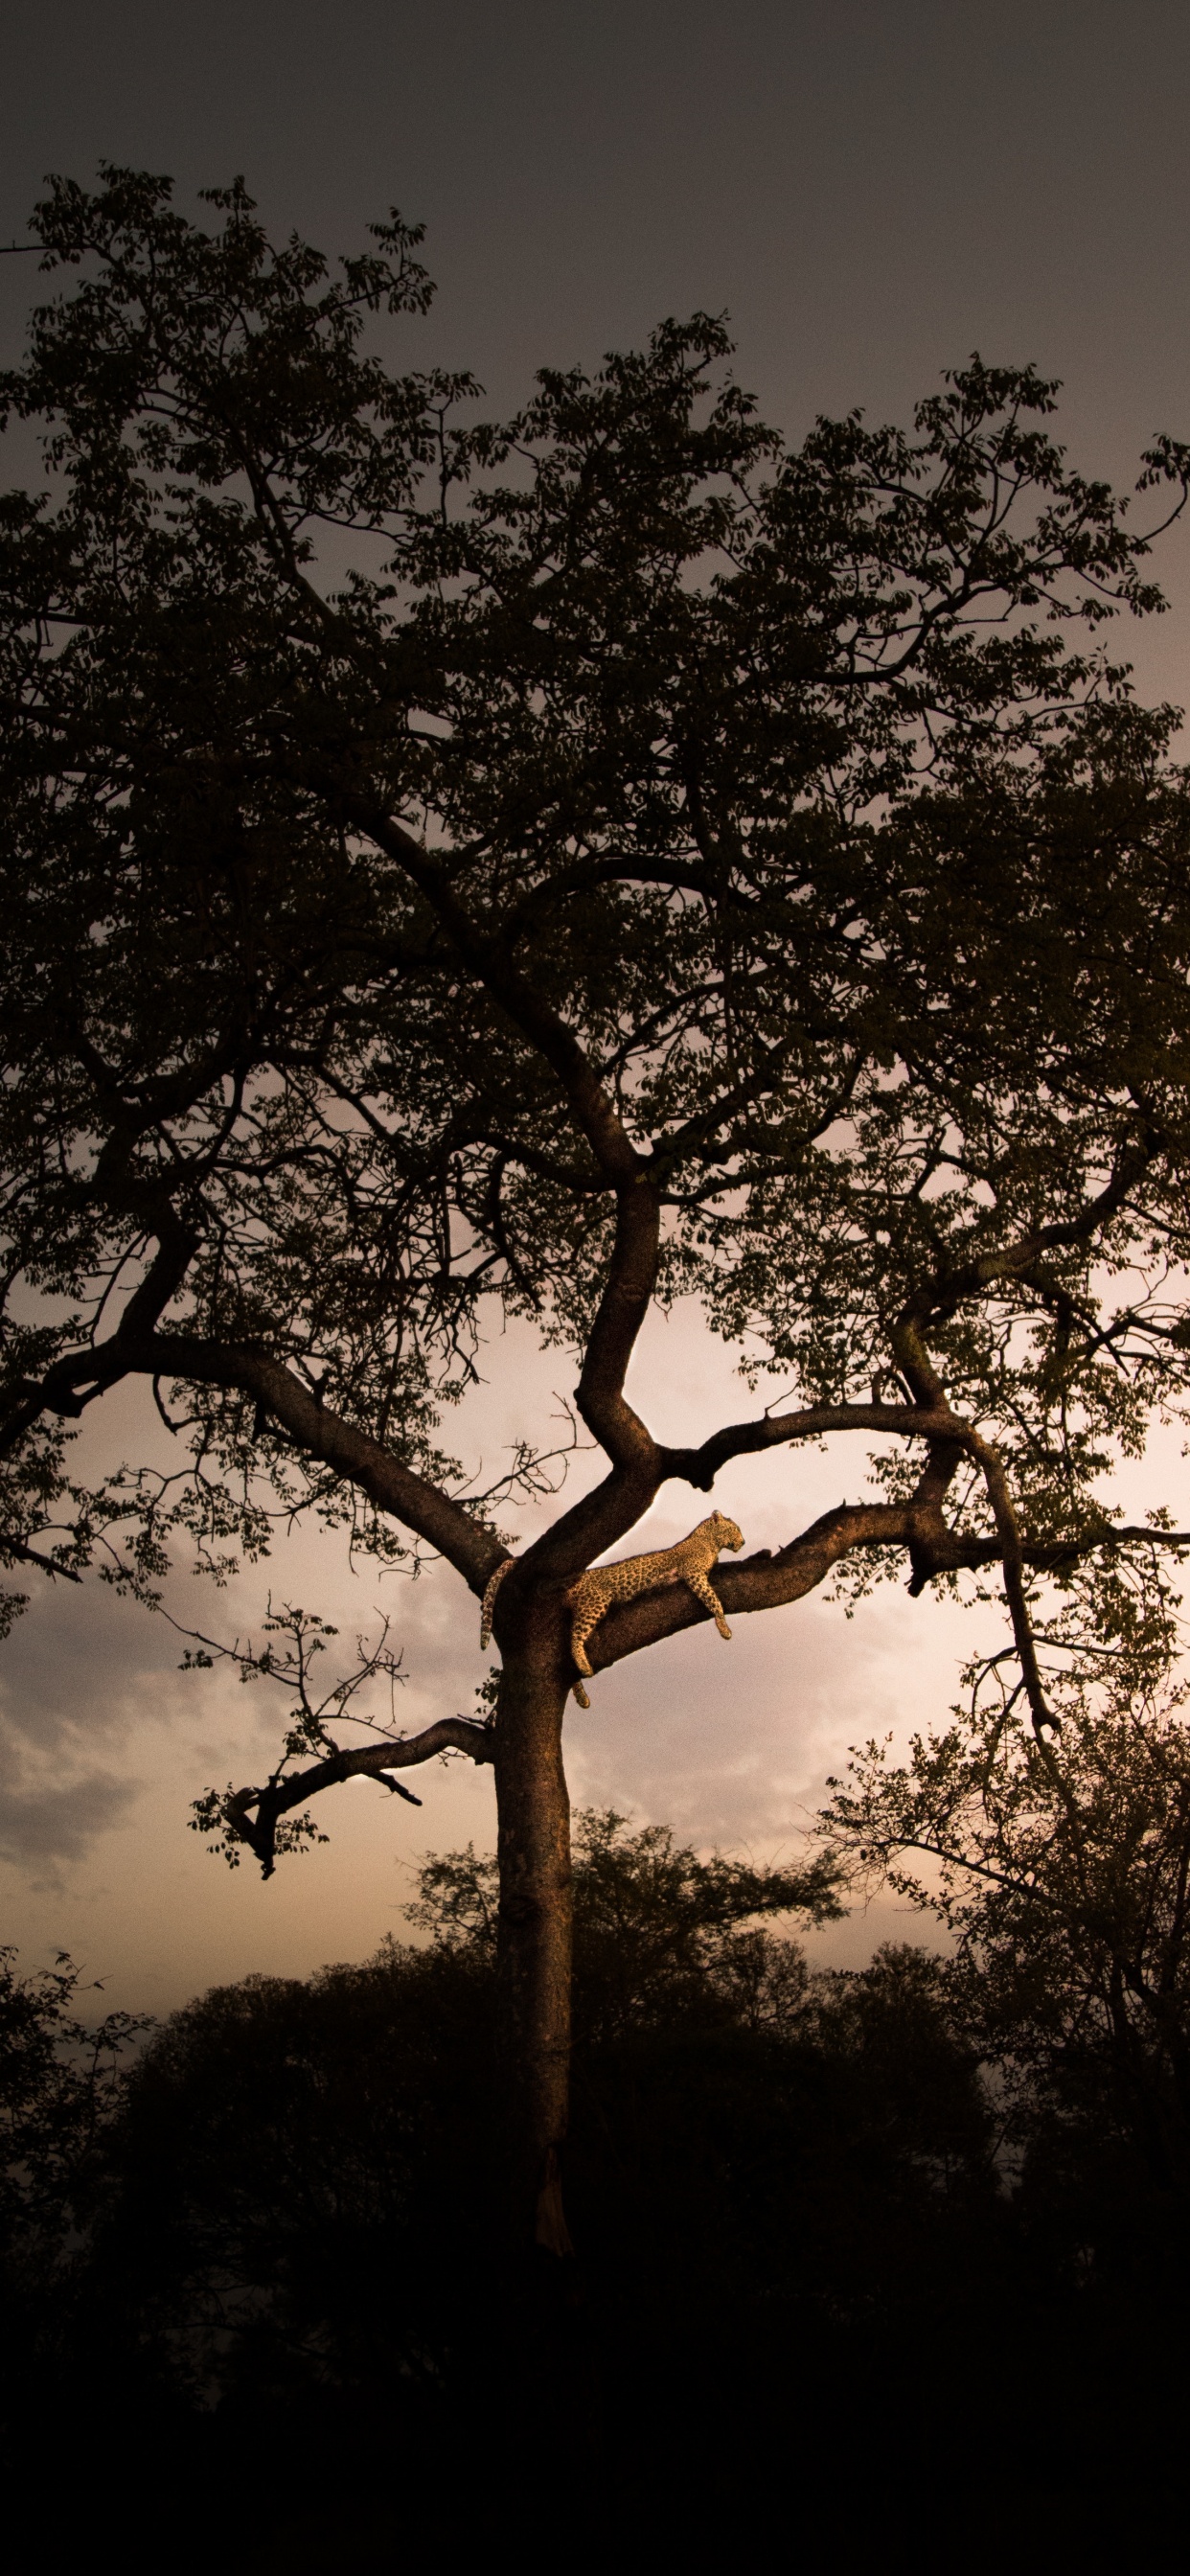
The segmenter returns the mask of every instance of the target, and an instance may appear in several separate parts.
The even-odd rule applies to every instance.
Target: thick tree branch
[[[865,1430],[932,1439],[962,1437],[966,1427],[952,1415],[944,1399],[941,1405],[908,1407],[881,1404],[809,1407],[794,1414],[768,1416],[745,1423],[725,1426],[695,1449],[660,1448],[660,1480],[680,1479],[703,1491],[709,1491],[719,1470],[734,1457],[759,1453],[790,1441],[821,1437],[837,1431]]]
[[[222,1821],[230,1837],[246,1843],[260,1862],[264,1878],[272,1876],[275,1864],[277,1824],[283,1815],[328,1788],[355,1777],[374,1777],[415,1804],[421,1803],[386,1775],[394,1770],[413,1767],[455,1749],[481,1764],[495,1761],[492,1729],[459,1717],[437,1721],[416,1737],[387,1741],[375,1746],[338,1750],[326,1758],[261,1789],[247,1788],[230,1794],[221,1804]]]
[[[274,1356],[250,1346],[205,1341],[183,1334],[160,1334],[143,1347],[135,1364],[142,1370],[250,1394],[292,1436],[306,1454],[318,1459],[368,1494],[371,1500],[443,1555],[479,1595],[507,1550],[444,1492],[403,1464],[389,1449],[324,1406]]]
[[[59,1563],[14,1535],[0,1532],[0,1561],[33,1564],[52,1578],[62,1577],[76,1584],[82,1583],[82,1576],[72,1568]]]
[[[367,800],[344,794],[338,781],[326,777],[320,782],[348,823],[368,834],[408,875],[440,918],[460,959],[552,1069],[564,1092],[574,1117],[608,1182],[621,1187],[635,1180],[640,1163],[605,1088],[573,1032],[515,965],[501,938],[478,927],[460,901],[441,866],[402,825]]]
[[[116,1332],[95,1348],[64,1354],[38,1379],[17,1384],[15,1401],[0,1420],[0,1455],[17,1445],[43,1411],[78,1419],[88,1403],[142,1365],[136,1355],[181,1285],[196,1247],[196,1239],[168,1203],[154,1216],[159,1247],[141,1282],[129,1299]]]
[[[637,1480],[649,1479],[656,1490],[659,1456],[655,1441],[622,1393],[628,1366],[655,1288],[659,1255],[660,1211],[657,1196],[643,1169],[637,1171],[632,1182],[617,1193],[617,1218],[611,1264],[587,1346],[576,1398],[582,1418],[617,1467]]]
[[[586,1350],[576,1400],[581,1416],[612,1462],[612,1473],[567,1511],[523,1556],[500,1604],[502,1626],[525,1595],[525,1585],[574,1576],[630,1530],[652,1503],[662,1478],[659,1446],[623,1394],[626,1371],[655,1287],[659,1254],[660,1212],[658,1198],[646,1174],[639,1170],[633,1184],[617,1193],[617,1220],[611,1263]]]
[[[895,1505],[842,1505],[824,1515],[779,1552],[763,1551],[737,1565],[720,1564],[713,1575],[716,1590],[729,1616],[773,1609],[800,1599],[822,1582],[837,1562],[857,1548],[906,1547],[915,1569],[911,1591],[921,1591],[925,1580],[948,1572],[977,1571],[1004,1561],[1003,1537],[966,1538],[947,1530],[932,1504],[923,1509],[915,1498]],[[685,1586],[677,1585],[610,1609],[586,1643],[593,1670],[604,1669],[684,1629],[707,1622],[712,1615]],[[1020,1565],[1041,1572],[1058,1570],[1096,1552],[1140,1544],[1190,1550],[1190,1531],[1169,1532],[1129,1525],[1066,1541],[1020,1542]]]
[[[912,1496],[917,1526],[909,1550],[913,1573],[908,1589],[916,1598],[939,1570],[939,1555],[952,1537],[943,1518],[943,1503],[965,1452],[963,1444],[953,1437],[930,1439],[926,1463]]]
[[[1058,1724],[1046,1701],[1024,1587],[1024,1555],[1020,1530],[1008,1480],[1002,1461],[993,1447],[971,1433],[968,1444],[983,1472],[986,1490],[996,1522],[1005,1589],[1017,1652],[1035,1730]]]
[[[792,1602],[816,1587],[839,1559],[861,1544],[908,1544],[912,1533],[912,1504],[841,1506],[826,1513],[780,1552],[762,1551],[737,1565],[719,1564],[713,1576],[715,1588],[728,1615],[770,1609]],[[601,1669],[712,1616],[686,1585],[677,1585],[610,1609],[587,1642],[593,1670]]]

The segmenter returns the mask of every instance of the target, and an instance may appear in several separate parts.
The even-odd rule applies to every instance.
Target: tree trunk
[[[499,1879],[498,1964],[501,2055],[503,2059],[514,2222],[521,2237],[557,2257],[573,2252],[562,2207],[560,2157],[568,2122],[571,1999],[572,1903],[569,1800],[562,1758],[562,1723],[570,1677],[553,1623],[529,1617],[527,1632],[506,1655],[498,1700],[496,1761]]]

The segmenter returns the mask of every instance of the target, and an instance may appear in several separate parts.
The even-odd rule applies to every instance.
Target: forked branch
[[[259,1861],[264,1879],[273,1875],[278,1847],[278,1827],[282,1818],[320,1792],[355,1777],[374,1778],[393,1793],[418,1806],[421,1802],[390,1774],[457,1750],[480,1764],[494,1761],[493,1733],[488,1726],[459,1716],[438,1721],[413,1738],[387,1739],[377,1745],[341,1750],[261,1788],[249,1787],[196,1801],[200,1831],[220,1826],[230,1843],[244,1843]]]

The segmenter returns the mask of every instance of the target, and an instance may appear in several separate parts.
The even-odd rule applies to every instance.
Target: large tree
[[[275,1778],[224,1802],[222,1822],[268,1864],[286,1818],[350,1769],[387,1778],[450,1745],[495,1768],[504,2028],[519,2173],[546,2242],[565,2242],[554,2177],[566,2120],[571,1874],[561,1721],[574,1680],[566,1590],[675,1480],[704,1495],[727,1460],[809,1440],[876,1441],[876,1488],[799,1529],[716,1577],[730,1616],[787,1606],[835,1573],[996,1592],[1037,1739],[1053,1740],[1034,1606],[1043,1586],[1075,1587],[1088,1634],[1142,1592],[1171,1525],[1125,1527],[1105,1496],[1109,1462],[1185,1396],[1190,1337],[1176,1300],[1187,1247],[1187,786],[1168,758],[1173,717],[1140,709],[1103,651],[1103,620],[1160,606],[1126,502],[1070,470],[1046,427],[1055,391],[1032,372],[971,364],[919,407],[912,434],[824,420],[795,448],[764,428],[728,374],[722,327],[700,316],[588,375],[549,373],[509,427],[468,426],[466,380],[396,372],[388,354],[429,297],[414,234],[394,218],[334,274],[305,244],[271,245],[241,185],[211,195],[212,230],[175,212],[164,181],[107,170],[96,193],[57,182],[31,227],[65,289],[34,316],[28,363],[3,386],[5,413],[45,431],[44,488],[3,501],[5,902],[3,1549],[10,1565],[78,1576],[99,1552],[150,1589],[178,1522],[214,1553],[265,1544],[277,1504],[345,1522],[384,1559],[431,1549],[480,1597],[510,1550],[438,1440],[440,1409],[465,1391],[488,1320],[521,1316],[578,1353],[578,1412],[604,1456],[602,1476],[517,1557],[495,1599],[500,1681],[492,1719],[350,1748],[308,1688]],[[786,1390],[780,1406],[663,1448],[624,1391],[650,1303],[692,1293]],[[80,1480],[70,1426],[129,1377],[151,1381],[187,1472]],[[597,1671],[709,1615],[688,1587],[670,1584],[611,1608],[589,1642]],[[1142,463],[1158,521],[1185,500],[1190,453],[1163,439]]]

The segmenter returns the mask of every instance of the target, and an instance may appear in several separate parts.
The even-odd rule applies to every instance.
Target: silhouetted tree
[[[495,1599],[500,1688],[492,1723],[445,1717],[419,1738],[345,1744],[325,1706],[271,1781],[227,1795],[217,1819],[269,1863],[278,1825],[351,1770],[388,1778],[448,1745],[494,1767],[499,1825],[501,2010],[520,2196],[544,2243],[565,2243],[555,2159],[566,2130],[572,1888],[561,1718],[573,1683],[566,1590],[676,1480],[704,1494],[727,1461],[807,1439],[876,1435],[883,1499],[845,1503],[719,1578],[729,1615],[792,1603],[836,1570],[853,1585],[908,1567],[914,1592],[968,1575],[1001,1591],[1037,1740],[1050,1726],[1033,1627],[1049,1579],[1088,1568],[1090,1630],[1174,1534],[1122,1526],[1101,1497],[1103,1463],[1185,1393],[1188,1337],[1173,1296],[1186,1246],[1187,800],[1166,711],[1141,711],[1097,640],[1104,617],[1160,605],[1122,501],[1071,471],[1045,427],[1055,390],[1031,372],[970,364],[919,407],[912,434],[828,420],[787,449],[724,373],[724,331],[700,316],[590,376],[552,372],[507,428],[455,426],[466,379],[399,373],[361,340],[370,318],[413,316],[429,297],[414,234],[395,217],[335,277],[304,243],[270,244],[241,185],[214,194],[211,232],[177,214],[163,180],[108,170],[96,194],[58,181],[33,222],[66,291],[35,316],[29,363],[4,381],[5,413],[45,430],[45,492],[4,500],[5,1156],[4,1534],[8,1562],[74,1577],[103,1552],[121,1580],[151,1590],[179,1524],[210,1562],[268,1544],[270,1508],[319,1512],[386,1560],[436,1549],[479,1598],[507,1558],[498,1511],[545,1472],[525,1447],[503,1487],[477,1497],[439,1443],[438,1414],[465,1391],[486,1320],[512,1313],[579,1354],[578,1407],[606,1471],[516,1562]],[[787,1388],[785,1406],[666,1448],[624,1390],[649,1305],[688,1291]],[[70,1425],[129,1377],[149,1383],[189,1465],[87,1483],[71,1458]],[[613,1607],[591,1641],[597,1671],[708,1615],[674,1584]],[[1185,498],[1188,452],[1159,440],[1140,479]]]
[[[1190,2172],[1190,1745],[1180,1693],[1147,1699],[1138,1681],[1136,1652],[1098,1648],[1098,1672],[1052,1639],[1051,1696],[1062,1725],[1039,1738],[994,1664],[974,1669],[970,1701],[947,1729],[916,1737],[902,1765],[875,1742],[855,1756],[823,1819],[832,1847],[868,1882],[889,1883],[916,1906],[941,1917],[956,1940],[946,1979],[950,2011],[986,2065],[997,2069],[1009,2135],[1032,2156],[1121,2159],[1135,2169],[1132,2187],[1182,2197]]]
[[[31,2385],[40,2392],[62,2374],[70,2353],[73,2304],[111,2135],[123,2102],[126,2053],[148,2022],[120,2011],[85,2022],[78,2008],[89,1991],[76,1964],[61,1953],[52,1968],[21,1974],[13,1947],[0,1948],[0,2361],[0,2449],[10,2481],[20,2470],[6,2437]]]
[[[969,2042],[952,2034],[938,1964],[923,1954],[889,1950],[864,1975],[814,1974],[780,1920],[791,1893],[782,1875],[695,1854],[662,1828],[632,1829],[613,1812],[581,1815],[575,1842],[576,2048],[575,2193],[585,2235],[598,2255],[593,2323],[610,2387],[708,2369],[726,2315],[767,2351],[764,2311],[804,2317],[813,2342],[829,2313],[854,2322],[920,2305],[972,2214],[995,2200],[990,2121]],[[128,2353],[149,2346],[167,2380],[259,2427],[302,2411],[310,2390],[390,2404],[499,2407],[490,2383],[503,2235],[495,2114],[496,1870],[470,1849],[429,1859],[409,1913],[424,1946],[386,1942],[373,1960],[299,1980],[259,1977],[213,1991],[170,2017],[142,2053],[107,2141],[109,2186],[93,2234],[93,2284],[110,2332]]]
[[[576,1992],[582,2044],[595,2046],[633,2028],[671,2025],[693,2013],[702,2021],[722,2008],[728,2019],[778,2020],[805,2001],[801,1953],[783,1936],[774,1944],[760,1927],[763,1917],[800,1915],[817,1922],[842,1914],[831,1863],[794,1871],[764,1868],[675,1846],[672,1830],[658,1825],[629,1831],[626,1819],[611,1810],[585,1812],[579,1820],[573,1858]],[[465,1853],[435,1856],[421,1868],[419,1899],[409,1910],[410,1920],[451,1953],[496,1956],[498,1919],[498,1862],[469,1845]]]
[[[780,1879],[681,1848],[672,1835],[606,1814],[581,1815],[575,1840],[576,2028],[571,2197],[594,2262],[589,2327],[603,2387],[604,2438],[589,2527],[631,2519],[648,2537],[756,2527],[845,2492],[848,2529],[866,2538],[916,2530],[922,2511],[979,2506],[991,2529],[1095,2530],[1117,2512],[1145,2531],[1176,2483],[1184,2380],[1170,2336],[1184,2282],[1175,2197],[1163,2196],[1149,2268],[1119,2264],[1138,2177],[1075,2102],[1054,2099],[1047,2068],[1016,2067],[1011,2107],[1027,2163],[1000,2158],[1005,2100],[982,2082],[965,1958],[888,1945],[863,1972],[815,1971],[777,1920]],[[300,1980],[254,1977],[199,1998],[159,2028],[125,2079],[102,2089],[89,2129],[85,2187],[44,2197],[39,2224],[56,2249],[37,2306],[18,2303],[4,2401],[12,2476],[42,2491],[56,2452],[70,2440],[81,2531],[132,2425],[138,2480],[161,2479],[163,2513],[194,2491],[194,2562],[209,2552],[212,2513],[231,2543],[301,2565],[443,2533],[494,2538],[549,2489],[549,2456],[534,2456],[532,2497],[509,2491],[501,2402],[504,2212],[495,2139],[496,1876],[491,1861],[468,1850],[428,1860],[411,1913],[423,1946],[386,1942],[373,1960]],[[1111,2437],[1141,2403],[1159,2455],[1137,2491],[1132,2444]],[[1046,2439],[1014,2396],[1023,2352],[1046,2393]],[[562,2477],[572,2487],[578,2454],[571,2420]],[[1022,1915],[1021,1979],[1034,1935]]]

